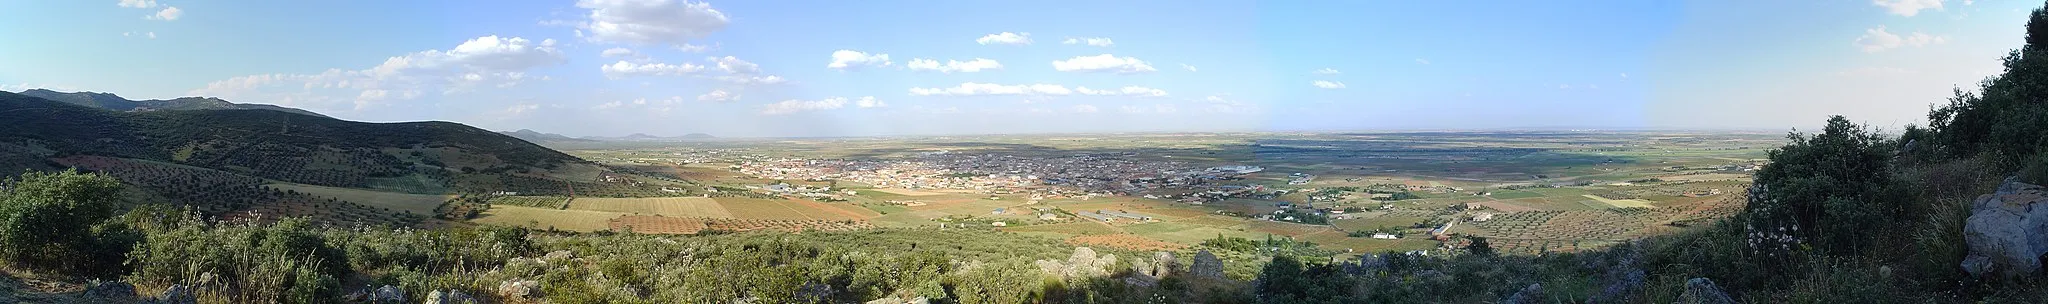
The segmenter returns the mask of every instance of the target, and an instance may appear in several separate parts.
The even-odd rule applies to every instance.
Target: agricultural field
[[[298,192],[320,197],[332,198],[344,201],[356,202],[367,206],[409,212],[422,215],[433,214],[436,208],[449,199],[455,197],[451,195],[434,195],[385,192],[369,190],[286,183],[273,183],[265,186],[275,189]]]
[[[1411,132],[1407,133],[1241,133],[1096,135],[782,139],[655,143],[561,143],[566,152],[626,172],[652,177],[700,198],[590,198],[580,195],[568,203],[567,210],[643,215],[613,222],[642,222],[634,230],[666,231],[721,230],[714,220],[800,221],[857,221],[867,226],[998,230],[1067,239],[1071,242],[1130,249],[1194,245],[1217,237],[1290,238],[1312,242],[1328,250],[1354,253],[1436,249],[1430,229],[1448,222],[1453,244],[1468,236],[1495,238],[1505,253],[1593,249],[1619,240],[1673,232],[1693,223],[1727,216],[1740,209],[1740,194],[1752,169],[1761,164],[1765,148],[1780,144],[1782,135],[1767,133],[1541,132]],[[1258,166],[1262,171],[1215,182],[1262,189],[1195,204],[1175,200],[1178,196],[1203,190],[1164,187],[1130,193],[1077,195],[1036,188],[883,187],[851,180],[755,176],[742,172],[748,164],[813,160],[913,160],[952,155],[999,155],[1008,159],[1066,159],[1079,155],[1097,155],[1135,163],[1170,163],[1185,167]],[[763,190],[773,184],[832,189],[827,200]],[[1104,222],[1078,214],[1099,212],[1144,216]],[[1362,237],[1380,229],[1399,230],[1406,236],[1391,240]],[[1308,214],[1322,218],[1284,221],[1274,214]],[[736,229],[793,229],[726,223]],[[928,173],[970,179],[990,174]]]
[[[567,209],[612,212],[640,215],[651,215],[672,217],[735,218],[717,201],[710,198],[684,197],[671,197],[667,198],[579,198],[571,201]]]

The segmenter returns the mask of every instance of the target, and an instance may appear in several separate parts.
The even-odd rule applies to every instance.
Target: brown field
[[[1089,235],[1077,236],[1067,239],[1066,243],[1079,246],[1099,246],[1138,251],[1174,251],[1185,249],[1186,245],[1161,241],[1130,234],[1108,234],[1106,235]]]
[[[733,214],[728,211],[714,199],[694,197],[667,197],[665,198],[579,198],[572,201],[568,209],[613,212],[633,214],[656,215],[670,217],[734,218]]]
[[[409,211],[414,214],[425,215],[432,215],[440,204],[453,197],[449,195],[433,195],[384,192],[369,190],[332,187],[287,183],[273,183],[265,186],[280,190],[287,190],[346,201],[372,207],[385,208],[395,211]]]
[[[1540,209],[1532,207],[1519,205],[1500,201],[1490,201],[1486,202],[1480,202],[1476,204],[1502,212],[1514,212],[1539,211]]]
[[[525,227],[536,229],[545,229],[552,228],[562,230],[585,232],[609,229],[611,219],[627,215],[623,213],[582,210],[560,210],[515,206],[494,206],[469,221],[484,224]]]
[[[703,220],[695,218],[688,218],[640,215],[626,215],[608,221],[610,229],[617,231],[631,231],[636,233],[657,234],[695,234],[707,228],[706,224]]]

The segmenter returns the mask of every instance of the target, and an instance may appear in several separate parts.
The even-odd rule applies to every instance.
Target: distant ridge
[[[552,133],[544,133],[527,129],[521,129],[516,131],[506,132],[501,131],[497,133],[500,133],[531,142],[591,142],[596,140],[571,137],[564,135]]]
[[[130,100],[111,93],[89,92],[61,92],[44,89],[26,89],[19,94],[89,107],[128,112],[136,112],[166,110],[176,111],[185,110],[230,110],[237,109],[260,110],[270,110],[305,115],[323,117],[327,116],[306,110],[265,104],[239,104],[216,98],[206,97],[184,97],[167,100]]]
[[[666,137],[650,135],[642,133],[635,133],[626,136],[618,137],[583,137],[582,139],[590,140],[611,141],[627,141],[650,142],[677,141],[695,141],[717,139],[715,136],[703,133],[692,133],[681,136],[671,137]]]

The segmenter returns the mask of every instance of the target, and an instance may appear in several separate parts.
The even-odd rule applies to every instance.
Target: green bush
[[[57,271],[89,270],[105,273],[120,259],[100,260],[111,256],[99,250],[124,252],[122,238],[111,239],[104,243],[95,238],[96,233],[112,237],[124,235],[123,227],[111,226],[95,229],[95,225],[110,217],[117,206],[122,186],[116,179],[102,175],[66,171],[50,173],[27,173],[14,180],[0,183],[0,260],[20,268]]]

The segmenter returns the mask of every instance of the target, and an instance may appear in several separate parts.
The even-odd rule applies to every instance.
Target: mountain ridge
[[[257,104],[235,103],[223,99],[211,97],[183,97],[167,99],[131,100],[112,93],[83,91],[77,92],[63,92],[37,88],[23,90],[17,94],[88,107],[127,112],[137,112],[167,110],[174,111],[197,110],[227,110],[232,109],[267,110],[321,117],[332,117],[306,110],[267,104]]]

